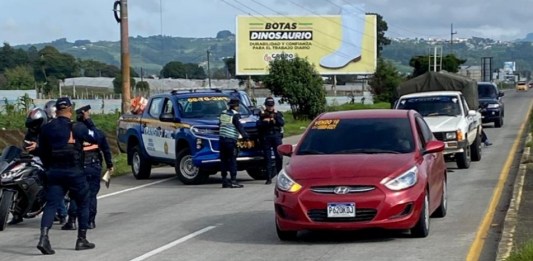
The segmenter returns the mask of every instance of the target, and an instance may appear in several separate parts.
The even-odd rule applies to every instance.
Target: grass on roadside
[[[533,260],[533,241],[528,242],[511,253],[511,255],[505,260],[508,261],[529,261]]]
[[[120,176],[131,173],[131,168],[132,167],[127,164],[127,158],[125,153],[119,153],[112,156],[112,159],[114,167],[114,173],[113,171],[112,177]]]

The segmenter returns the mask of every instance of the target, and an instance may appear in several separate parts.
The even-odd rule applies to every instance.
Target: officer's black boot
[[[14,214],[12,218],[7,224],[9,225],[13,225],[18,224],[22,222],[23,222],[23,218],[19,215],[18,214]]]
[[[49,228],[45,227],[43,228],[41,228],[41,233],[39,242],[37,246],[37,247],[41,252],[44,255],[51,255],[55,254],[55,252],[52,248],[49,239],[48,234]]]
[[[267,167],[266,174],[266,180],[265,184],[267,184],[267,185],[272,183],[272,181],[271,180],[273,175],[272,174],[272,167]]]
[[[229,180],[225,177],[223,177],[222,180],[222,188],[230,188],[232,187],[231,184],[230,180]]]
[[[95,244],[94,243],[90,243],[86,238],[87,229],[79,229],[78,232],[78,237],[76,243],[75,250],[86,250],[95,248]]]
[[[232,178],[230,187],[233,188],[241,188],[245,187],[243,185],[238,183],[236,180],[237,179]]]
[[[67,221],[61,228],[61,230],[76,230],[76,217],[70,216],[70,214]]]
[[[95,226],[95,221],[92,219],[91,219],[88,224],[88,229],[93,229],[97,226]]]

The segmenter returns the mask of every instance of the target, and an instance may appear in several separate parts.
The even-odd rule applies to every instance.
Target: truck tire
[[[206,182],[209,177],[209,174],[202,171],[198,167],[193,164],[192,156],[188,148],[183,148],[178,152],[176,156],[175,169],[176,174],[181,182],[187,185],[191,185],[202,184]]]
[[[457,165],[459,169],[467,169],[470,167],[471,159],[471,155],[470,146],[467,145],[464,149],[464,152],[455,154],[456,160]],[[467,143],[468,145],[468,140]]]
[[[503,116],[501,117],[494,122],[495,128],[501,128],[504,123],[504,121]]]
[[[480,161],[482,157],[482,148],[481,137],[478,135],[471,146],[470,145],[471,156],[471,160],[474,161]]]
[[[150,159],[144,157],[141,151],[140,145],[137,145],[131,149],[131,156],[132,162],[131,167],[133,176],[138,180],[143,179],[147,179],[150,177],[151,173],[151,164]]]
[[[0,202],[0,231],[2,231],[6,228],[7,224],[7,222],[11,207],[13,201],[14,193],[13,191],[5,190],[3,190],[1,195]]]

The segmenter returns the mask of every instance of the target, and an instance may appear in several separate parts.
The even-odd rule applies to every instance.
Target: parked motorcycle
[[[16,213],[20,215],[24,218],[32,218],[38,215],[43,211],[46,200],[45,199],[43,185],[44,170],[42,164],[39,159],[28,154],[23,153],[21,149],[15,146],[9,146],[4,149],[0,158],[0,231],[3,231],[7,225],[9,213]]]

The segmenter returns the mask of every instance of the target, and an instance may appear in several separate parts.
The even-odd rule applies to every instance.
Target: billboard
[[[297,57],[306,58],[315,68],[321,75],[364,74],[374,74],[376,67],[377,53],[376,49],[377,35],[377,17],[373,15],[366,15],[363,9],[355,6],[343,6],[340,15],[314,16],[236,16],[236,75],[263,75],[268,74],[269,62],[277,58],[284,56],[290,59]]]
[[[516,65],[514,61],[506,61],[508,62],[504,62],[504,69],[503,67],[504,71],[508,74],[513,74],[516,70]]]

